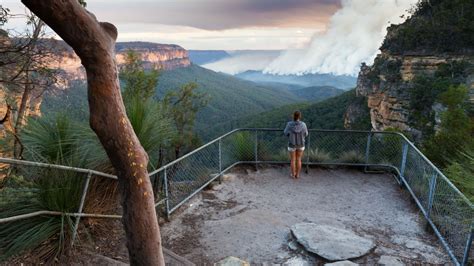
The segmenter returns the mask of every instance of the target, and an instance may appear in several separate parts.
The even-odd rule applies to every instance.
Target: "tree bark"
[[[19,136],[21,129],[25,124],[26,117],[28,105],[30,101],[31,88],[29,83],[24,86],[24,90],[22,95],[20,104],[19,108],[17,112],[17,116],[13,132],[14,136],[15,134],[15,139],[13,148],[14,158],[17,159],[21,159],[21,158],[23,151],[23,146],[18,136]],[[26,71],[26,75],[29,75],[28,71],[27,73]],[[27,77],[26,76],[28,82],[28,76]]]
[[[75,0],[21,0],[26,6],[49,26],[67,43],[71,46],[80,58],[86,70],[88,85],[88,98],[90,110],[90,125],[99,138],[116,170],[119,181],[119,186],[122,197],[123,217],[122,221],[126,232],[130,263],[134,265],[164,265],[159,228],[156,215],[153,192],[147,169],[148,157],[136,136],[126,114],[120,91],[117,67],[114,54],[117,31],[116,27],[110,23],[98,22],[94,15],[90,13]]]

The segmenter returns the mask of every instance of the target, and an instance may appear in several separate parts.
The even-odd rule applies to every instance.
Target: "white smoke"
[[[327,29],[324,33],[315,35],[307,49],[287,51],[273,61],[265,68],[263,72],[274,74],[290,74],[329,73],[339,75],[356,75],[362,62],[372,63],[386,34],[386,28],[390,23],[397,24],[403,22],[407,15],[407,10],[418,0],[343,0],[341,9],[333,15]]]
[[[231,57],[225,58],[216,62],[211,63],[203,65],[203,67],[210,69],[214,71],[227,73],[233,75],[241,73],[249,70],[253,70],[260,71],[264,69],[273,61],[279,56],[280,52],[264,51],[241,51],[239,52],[234,52]]]

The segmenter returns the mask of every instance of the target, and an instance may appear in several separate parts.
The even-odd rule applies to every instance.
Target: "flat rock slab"
[[[346,260],[344,261],[339,261],[337,262],[324,264],[324,266],[354,266],[359,265],[359,264]]]
[[[361,257],[366,254],[375,247],[375,243],[370,239],[364,238],[357,235],[353,231],[326,225],[319,225],[312,223],[299,223],[291,227],[291,231],[299,243],[304,246],[307,251],[311,252],[331,261],[338,261]]]

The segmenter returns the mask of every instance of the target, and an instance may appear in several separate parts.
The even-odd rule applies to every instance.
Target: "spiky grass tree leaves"
[[[0,218],[8,217],[40,211],[55,211],[67,213],[77,212],[85,178],[81,174],[53,169],[45,169],[34,171],[20,171],[28,169],[20,169],[15,172],[15,178],[9,179],[9,183],[0,193]],[[46,262],[51,261],[65,251],[72,233],[73,218],[65,215],[51,216],[43,215],[26,219],[0,224],[0,262],[27,250],[32,250],[33,254],[39,259]]]

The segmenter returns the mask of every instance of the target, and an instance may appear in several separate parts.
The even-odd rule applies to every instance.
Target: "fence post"
[[[82,214],[82,212],[86,196],[88,190],[89,184],[92,174],[93,173],[89,171],[84,185],[82,194],[78,210],[78,214]],[[71,241],[71,246],[73,246],[77,235],[77,232],[81,216],[79,216],[81,215],[77,216],[76,221],[73,228],[73,233]]]
[[[222,140],[220,137],[218,142],[219,156],[219,184],[223,183],[222,182],[222,176],[221,178],[222,170],[222,143],[221,145]]]
[[[169,199],[168,184],[167,169],[165,166],[164,171],[164,179],[165,193],[166,211],[166,215],[168,221],[170,216],[169,209],[170,211],[169,204]]]
[[[470,234],[467,240],[464,252],[463,259],[461,265],[467,265],[470,251],[472,244],[474,236],[474,224],[471,224],[471,227]]]
[[[369,132],[368,135],[366,148],[365,161],[365,165],[364,170],[366,173],[367,169],[367,166],[369,162],[370,149],[372,136],[372,132]]]
[[[436,186],[437,174],[435,173],[434,172],[430,179],[429,188],[430,186],[428,201],[427,215],[428,219],[429,219],[433,203],[434,199],[435,190]]]
[[[257,165],[258,159],[258,130],[255,130],[255,145],[254,149],[255,165],[255,170],[258,171],[258,163]]]
[[[404,185],[403,184],[402,180],[404,179],[404,174],[406,166],[406,162],[408,150],[408,143],[405,142],[407,141],[404,141],[402,151],[402,159],[400,169],[400,179],[399,181],[400,185]]]
[[[307,153],[307,159],[306,170],[306,174],[310,173],[309,172],[310,155],[310,144],[311,134],[308,134],[307,150],[306,155]]]

